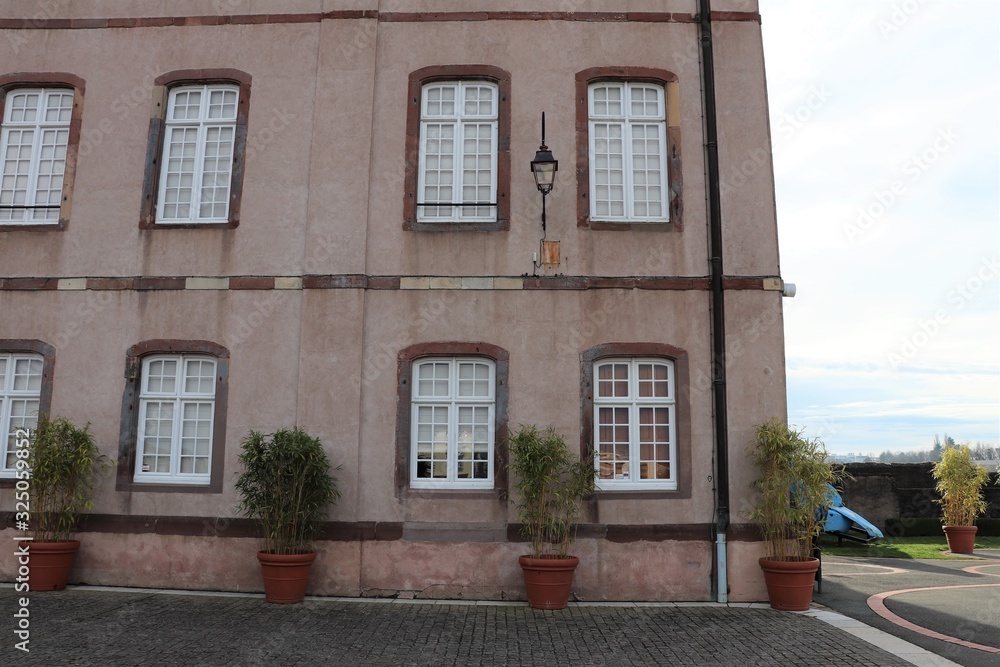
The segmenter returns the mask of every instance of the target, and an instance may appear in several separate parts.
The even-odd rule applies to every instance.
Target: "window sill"
[[[221,483],[217,484],[168,483],[160,482],[140,482],[135,481],[122,485],[115,490],[120,492],[146,492],[169,493],[187,493],[220,494],[222,493]]]
[[[428,232],[440,233],[445,232],[495,232],[508,231],[510,227],[510,220],[502,219],[491,222],[424,222],[413,220],[405,220],[403,224],[404,231]]]
[[[678,489],[669,489],[661,487],[640,489],[633,488],[611,489],[597,489],[592,493],[592,498],[596,500],[642,500],[665,499],[685,499],[690,498],[690,493],[685,493]]]
[[[0,224],[0,232],[24,231],[31,232],[64,231],[66,227],[66,221],[61,221],[57,223],[29,223],[7,224]]]
[[[676,232],[681,230],[680,226],[676,223],[667,221],[661,222],[636,222],[624,221],[620,222],[598,221],[592,221],[588,219],[580,222],[579,226],[587,228],[596,231],[628,231],[637,232],[641,231],[650,232]]]
[[[495,488],[475,488],[469,489],[439,488],[435,489],[406,487],[400,490],[400,496],[410,500],[459,500],[463,501],[476,500],[497,500],[499,496],[499,490]]]
[[[227,222],[154,222],[150,223],[146,222],[140,222],[139,227],[146,230],[167,229],[232,229],[238,227],[239,219]]]

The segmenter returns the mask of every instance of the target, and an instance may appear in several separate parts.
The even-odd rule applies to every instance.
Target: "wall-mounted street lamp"
[[[541,144],[530,164],[536,186],[542,195],[542,214],[541,218],[543,233],[540,243],[541,261],[534,259],[533,264],[536,270],[546,262],[544,257],[546,229],[546,197],[553,189],[556,171],[558,170],[558,162],[545,144],[545,113],[542,112],[542,139]]]
[[[542,143],[536,153],[535,157],[531,162],[531,169],[538,189],[543,195],[543,204],[544,202],[544,196],[551,192],[554,184],[555,177],[555,173],[558,169],[558,161],[554,159],[553,154],[545,144],[545,114],[543,111],[542,116]]]

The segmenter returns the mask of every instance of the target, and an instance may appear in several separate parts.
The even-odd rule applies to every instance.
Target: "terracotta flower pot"
[[[785,561],[760,558],[759,563],[764,575],[771,607],[778,610],[795,611],[807,611],[811,604],[814,580],[820,563],[817,558],[800,559]]]
[[[949,549],[952,553],[967,554],[973,554],[975,541],[977,530],[977,526],[943,526],[943,530],[946,536]]]
[[[261,565],[266,601],[271,603],[286,604],[299,603],[303,601],[308,584],[311,566],[316,556],[315,551],[302,554],[272,554],[260,551],[257,556]]]
[[[574,573],[579,563],[578,557],[554,557],[534,558],[527,556],[519,556],[519,562],[524,574],[526,592],[531,608],[552,610],[566,608],[571,590]]]
[[[80,545],[80,541],[46,542],[37,542],[33,541],[28,543],[29,591],[42,591],[65,590],[76,553]]]

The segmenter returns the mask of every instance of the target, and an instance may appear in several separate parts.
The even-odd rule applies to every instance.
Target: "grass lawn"
[[[880,558],[935,559],[968,559],[968,557],[940,553],[947,550],[947,543],[943,533],[940,537],[910,537],[888,538],[867,544],[854,543],[844,539],[843,546],[837,547],[837,537],[823,535],[821,541],[823,555],[872,557]],[[980,536],[976,538],[975,549],[1000,549],[1000,537],[986,537]]]

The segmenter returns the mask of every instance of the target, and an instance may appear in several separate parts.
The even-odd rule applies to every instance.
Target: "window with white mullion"
[[[198,144],[202,148],[200,181],[196,190],[199,194],[199,217],[204,220],[225,220],[228,215],[228,203],[232,171],[233,149],[235,142],[235,126],[217,125],[208,125],[203,128],[205,139]]]
[[[139,411],[138,448],[135,475],[135,482],[209,483],[211,470],[211,454],[214,426],[216,363],[213,358],[188,355],[146,357],[143,363]]]
[[[590,135],[591,165],[591,198],[595,217],[608,220],[629,218],[625,194],[628,190],[626,170],[624,168],[625,160],[626,126],[622,123],[592,122]]]
[[[176,451],[175,461],[171,465],[178,475],[206,475],[210,473],[211,438],[213,427],[214,403],[202,401],[181,401],[181,416],[178,420],[180,432],[178,436],[180,446]]]
[[[419,207],[421,219],[429,221],[438,220],[448,220],[454,217],[454,208],[450,203],[454,201],[455,183],[455,125],[446,123],[429,123],[421,125],[421,146],[420,159],[422,167],[419,173],[418,190],[421,194],[423,205]]]
[[[26,88],[8,91],[0,139],[0,222],[8,224],[58,222],[61,203],[73,105],[73,92],[65,89]]]
[[[496,122],[493,123],[467,123],[463,125],[463,139],[461,185],[462,201],[488,205],[483,206],[463,206],[458,213],[460,219],[495,220],[495,207],[488,204],[496,201],[496,181],[497,143]]]
[[[493,482],[495,398],[495,367],[493,362],[484,359],[437,358],[414,363],[412,376],[411,459],[410,471],[411,485],[415,488],[492,488]]]
[[[56,221],[59,217],[59,208],[61,204],[67,147],[69,138],[69,129],[48,128],[42,130],[39,146],[39,158],[32,162],[38,166],[34,178],[34,205],[39,206],[47,206],[52,208],[37,208],[32,211],[32,220]]]
[[[664,88],[654,83],[598,82],[589,86],[589,127],[591,216],[596,220],[613,221],[668,222],[667,198],[666,127]]]
[[[612,489],[657,487],[676,489],[676,420],[673,367],[671,362],[661,359],[616,359],[595,364],[594,424],[595,464],[599,487]]]
[[[666,180],[666,165],[663,157],[666,137],[664,123],[633,123],[628,126],[631,149],[631,169],[627,170],[629,189],[632,194],[629,202],[631,209],[631,218],[655,221],[667,221],[665,201],[667,189]]]
[[[428,83],[422,89],[419,150],[417,220],[423,222],[487,222],[496,220],[498,131],[497,85],[480,81]]]
[[[33,430],[37,425],[44,362],[41,356],[26,354],[0,354],[0,432],[4,438],[0,445],[0,476],[13,476],[16,468],[17,433],[18,429]]]
[[[239,88],[230,85],[179,86],[171,91],[168,104],[157,210],[157,222],[224,222],[228,220],[235,140]]]
[[[6,395],[4,394],[0,396],[0,425],[3,425],[2,434],[3,439],[0,445],[3,455],[0,459],[2,466],[1,472],[9,475],[14,472],[16,464],[16,438],[14,437],[14,429],[10,428],[9,418],[10,402]]]

